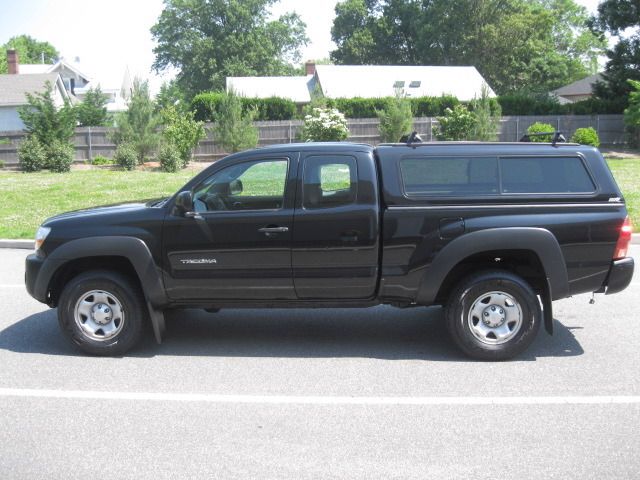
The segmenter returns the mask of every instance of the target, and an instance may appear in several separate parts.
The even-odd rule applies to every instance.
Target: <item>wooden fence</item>
[[[565,134],[568,139],[579,127],[592,127],[598,132],[602,145],[616,145],[625,143],[624,121],[622,115],[555,115],[553,116],[512,116],[502,117],[498,134],[498,141],[517,141],[531,124],[535,122],[549,123]],[[84,127],[76,129],[74,141],[77,162],[89,161],[97,155],[112,158],[116,147],[109,137],[110,127]],[[296,142],[302,125],[302,120],[272,121],[254,122],[259,130],[259,146]],[[349,132],[349,141],[375,145],[380,142],[378,127],[379,123],[378,119],[348,119]],[[0,144],[0,160],[8,167],[14,167],[18,164],[17,147],[26,134],[22,131],[0,133],[0,141],[4,138],[9,140],[8,144]],[[211,161],[220,158],[227,153],[214,141],[209,124],[206,138],[201,141],[195,151],[196,160]],[[414,119],[414,128],[422,137],[424,141],[435,141],[434,128],[438,121],[432,117],[421,117]]]

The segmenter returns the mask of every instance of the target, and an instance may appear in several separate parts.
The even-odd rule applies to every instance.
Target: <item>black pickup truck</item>
[[[587,292],[617,293],[628,286],[633,274],[634,260],[626,256],[632,230],[621,193],[598,149],[573,144],[513,143],[445,143],[369,145],[346,143],[311,143],[274,146],[231,155],[203,170],[171,198],[67,213],[46,220],[36,234],[36,252],[26,260],[26,283],[29,294],[57,310],[62,331],[86,353],[119,356],[138,343],[148,319],[159,343],[164,330],[164,311],[171,308],[194,307],[209,309],[252,307],[367,307],[382,304],[404,307],[445,305],[444,319],[455,343],[470,357],[491,360],[508,359],[528,348],[543,322],[549,334],[553,329],[552,301]]]

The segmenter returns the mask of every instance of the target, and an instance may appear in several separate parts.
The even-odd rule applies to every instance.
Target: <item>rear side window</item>
[[[500,159],[501,167],[503,193],[591,193],[595,191],[595,186],[581,159],[577,157],[504,157]]]
[[[478,195],[499,194],[498,161],[496,157],[424,157],[420,158],[405,158],[400,161],[401,175],[406,195],[418,195],[422,194],[431,195]]]
[[[303,207],[309,209],[335,207],[350,204],[356,200],[357,190],[357,166],[355,157],[337,156],[311,156],[305,159],[303,193]]]

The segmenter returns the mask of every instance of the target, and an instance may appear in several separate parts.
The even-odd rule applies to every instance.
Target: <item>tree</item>
[[[593,69],[598,55],[604,49],[604,41],[587,28],[588,17],[585,9],[571,0],[458,0],[454,2],[447,0],[346,0],[337,4],[332,37],[338,48],[330,54],[333,61],[343,64],[441,65],[475,65],[496,92],[502,93],[523,90],[545,92],[585,76]]]
[[[44,93],[26,94],[29,105],[19,108],[19,114],[25,126],[25,130],[31,135],[34,135],[45,148],[49,145],[53,145],[54,141],[67,142],[74,135],[76,124],[76,118],[74,109],[68,100],[58,109],[53,98],[53,87],[48,80],[45,84],[45,89]]]
[[[489,90],[486,84],[482,84],[481,93],[480,97],[475,99],[470,103],[470,107],[474,115],[474,125],[470,139],[484,141],[495,141],[499,130],[501,114],[501,109],[500,105],[495,98],[493,100],[489,95]]]
[[[410,132],[413,124],[413,118],[410,100],[403,95],[399,88],[394,98],[388,102],[386,108],[377,112],[380,123],[379,128],[382,142],[398,142],[402,136]]]
[[[133,84],[131,95],[127,111],[123,112],[117,116],[116,121],[117,129],[112,136],[116,144],[129,143],[133,145],[137,153],[139,163],[143,164],[146,157],[150,155],[155,149],[159,143],[160,139],[160,135],[157,129],[159,125],[159,120],[155,112],[155,108],[154,103],[150,96],[148,82],[135,78]]]
[[[258,130],[252,123],[254,115],[251,113],[243,113],[242,102],[233,90],[224,94],[218,110],[217,120],[213,128],[214,136],[214,140],[220,144],[227,152],[232,153],[246,149],[255,147],[258,142]]]
[[[290,65],[299,60],[299,48],[307,43],[305,32],[306,27],[297,14],[287,14],[274,21],[267,21],[270,6],[277,0],[165,0],[165,7],[158,20],[151,30],[153,37],[157,44],[154,50],[156,57],[153,67],[157,72],[172,67],[179,69],[176,82],[189,98],[202,91],[225,89],[226,76],[277,75],[288,74],[296,68]]]
[[[13,49],[17,51],[20,63],[27,64],[52,63],[60,56],[57,50],[51,43],[44,41],[39,41],[27,35],[20,35],[11,38],[1,47],[0,64],[0,74],[7,73],[8,69],[6,54],[6,50]]]
[[[624,117],[625,123],[631,135],[631,142],[635,147],[640,146],[640,81],[629,80],[630,86],[634,89],[630,92],[629,99],[629,105],[624,112]]]
[[[205,137],[205,130],[202,122],[194,120],[194,112],[180,113],[175,106],[170,106],[161,111],[164,128],[162,132],[163,136],[167,143],[173,147],[177,153],[180,159],[182,167],[186,167],[191,159],[193,149],[197,146],[200,140]],[[170,151],[165,149],[166,159],[172,156]]]
[[[108,96],[102,93],[99,85],[95,88],[90,88],[86,93],[81,103],[76,106],[77,119],[80,126],[103,126],[107,124],[109,118],[106,106]]]
[[[156,108],[158,112],[170,107],[174,108],[179,112],[184,113],[189,110],[189,105],[182,90],[175,80],[171,80],[162,84],[158,93],[155,98]]]
[[[595,93],[598,98],[613,100],[619,102],[622,109],[626,106],[628,96],[632,89],[629,79],[640,81],[640,0],[605,0],[598,5],[598,16],[592,19],[592,29],[597,33],[603,36],[606,31],[619,39],[612,49],[607,50],[608,61],[603,74],[603,81],[596,84]],[[629,35],[629,29],[635,28],[634,34]]]
[[[468,110],[466,106],[462,105],[455,105],[453,109],[446,108],[444,116],[436,117],[439,123],[435,128],[435,133],[438,140],[447,141],[456,141],[467,140],[471,137],[475,123],[475,119],[473,113]]]

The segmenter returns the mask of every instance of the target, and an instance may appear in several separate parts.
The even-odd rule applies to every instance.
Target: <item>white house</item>
[[[21,130],[25,127],[18,113],[19,108],[28,104],[26,93],[44,93],[46,83],[49,82],[53,87],[53,96],[56,106],[61,107],[64,103],[65,99],[70,99],[59,73],[41,73],[29,75],[7,74],[0,75],[0,131],[16,131]]]
[[[288,98],[297,103],[309,103],[314,90],[328,98],[374,98],[392,96],[399,90],[409,97],[452,95],[465,102],[480,97],[483,85],[487,86],[489,95],[493,97],[495,94],[474,66],[395,66],[373,65],[316,65],[310,61],[306,65],[306,75],[293,77],[228,77],[226,81],[227,90],[233,89],[241,96],[263,98],[274,96]]]

